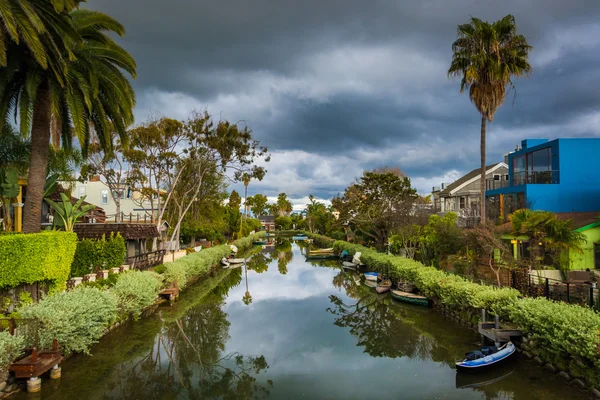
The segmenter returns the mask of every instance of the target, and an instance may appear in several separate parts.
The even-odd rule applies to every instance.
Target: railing
[[[122,212],[121,213],[109,215],[106,216],[106,220],[101,222],[110,223],[127,223],[132,224],[134,223],[139,224],[155,224],[155,219],[151,216],[147,214],[142,215],[138,213],[134,214],[132,213],[126,214]]]
[[[592,283],[568,282],[564,282],[559,280],[527,274],[526,270],[522,271],[514,270],[511,275],[511,286],[519,291],[523,294],[529,297],[544,297],[548,299],[586,306],[594,309],[600,312],[600,301],[598,289]]]
[[[525,171],[514,173],[512,178],[513,180],[513,186],[516,186],[526,184],[555,184],[559,183],[559,170],[548,170],[546,171]]]
[[[130,265],[131,269],[144,270],[163,264],[165,253],[166,255],[166,250],[158,250],[158,251],[146,253],[127,258],[126,261],[128,265]]]
[[[493,190],[508,187],[510,186],[510,181],[505,179],[504,176],[501,176],[500,179],[496,179],[490,178],[486,179],[486,190]]]

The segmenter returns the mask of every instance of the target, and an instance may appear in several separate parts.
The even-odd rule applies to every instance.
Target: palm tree
[[[472,17],[469,22],[458,26],[458,37],[452,46],[453,54],[452,61],[447,74],[451,77],[462,77],[460,89],[461,93],[468,89],[470,99],[481,115],[481,180],[480,184],[481,196],[481,223],[485,222],[486,217],[485,212],[486,138],[486,121],[492,122],[497,109],[503,104],[506,94],[507,88],[514,88],[512,78],[526,76],[533,72],[528,60],[529,53],[532,48],[523,35],[517,34],[515,19],[513,15],[508,15],[498,21],[491,23]]]
[[[92,135],[98,138],[99,144],[108,152],[112,151],[112,130],[124,140],[127,126],[133,123],[134,92],[122,70],[136,77],[136,65],[132,57],[109,37],[109,33],[124,34],[124,27],[108,15],[88,10],[76,10],[65,16],[69,27],[79,39],[63,50],[61,56],[67,66],[64,78],[52,68],[43,69],[21,45],[8,50],[9,58],[8,66],[0,71],[0,81],[9,83],[5,87],[0,86],[0,121],[4,121],[11,112],[19,109],[21,133],[28,134],[31,129],[31,155],[23,230],[27,233],[40,231],[41,207],[48,160],[51,125],[55,125],[60,130],[63,146],[67,148],[71,146],[73,132],[79,138],[81,147],[85,152]],[[53,40],[60,30],[54,29],[46,34]],[[75,0],[59,0],[66,3],[66,7]]]

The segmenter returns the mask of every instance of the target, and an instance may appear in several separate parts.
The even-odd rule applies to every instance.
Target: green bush
[[[163,273],[163,277],[166,284],[177,283],[180,288],[184,288],[187,281],[187,269],[183,263],[172,263],[165,264],[165,269]]]
[[[6,332],[0,332],[0,382],[2,382],[6,376],[8,372],[8,368],[24,347],[24,338],[21,336],[13,336]]]
[[[48,231],[34,234],[0,235],[0,289],[14,287],[23,284],[31,284],[37,282],[48,282],[52,292],[63,289],[68,278],[73,260],[77,244],[77,238],[76,234],[69,232]]]
[[[119,311],[122,316],[126,316],[133,315],[136,319],[146,307],[152,305],[158,294],[161,284],[161,280],[158,274],[146,271],[130,271],[120,275],[118,280],[111,290],[117,297],[119,302]]]
[[[32,318],[40,321],[39,338],[41,348],[51,347],[52,341],[55,337],[65,353],[78,352],[89,354],[90,347],[99,340],[103,333],[104,329],[116,320],[118,313],[118,304],[117,297],[112,292],[93,288],[78,288],[71,291],[58,293],[45,298],[39,303],[26,308],[21,311],[21,317],[26,318]]]
[[[84,239],[77,243],[77,248],[73,262],[71,266],[71,277],[84,275],[95,272],[97,267],[105,269],[120,267],[124,262],[126,251],[125,242],[119,232],[115,235],[111,234],[107,240],[104,236],[100,240]],[[93,268],[90,270],[90,265]]]

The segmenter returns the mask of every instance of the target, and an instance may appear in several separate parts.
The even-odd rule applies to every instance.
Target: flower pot
[[[101,272],[103,276],[103,279],[107,279],[110,271],[108,270],[102,270]]]
[[[75,277],[71,279],[73,282],[73,287],[75,287],[82,283],[83,279],[82,277]]]
[[[111,271],[114,274],[119,274],[120,272],[120,268],[118,267],[114,267],[116,268],[112,268]]]
[[[85,277],[86,277],[88,282],[95,282],[96,278],[96,274],[86,274]]]

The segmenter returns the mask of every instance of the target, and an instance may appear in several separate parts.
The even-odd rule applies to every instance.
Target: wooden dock
[[[38,352],[34,347],[31,354],[15,362],[10,366],[9,370],[14,373],[16,378],[27,378],[38,377],[50,370],[63,361],[63,358],[57,344],[55,339],[51,350]]]
[[[482,336],[494,342],[498,346],[501,344],[505,343],[519,337],[523,336],[523,332],[513,327],[505,324],[501,326],[498,316],[495,316],[495,321],[486,321],[486,315],[485,310],[482,310],[482,321],[478,325],[478,333]]]

